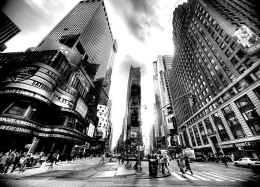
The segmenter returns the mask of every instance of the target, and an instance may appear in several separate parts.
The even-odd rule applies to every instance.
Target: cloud
[[[57,20],[61,19],[65,16],[63,11],[58,11],[61,10],[68,10],[67,5],[60,0],[55,1],[33,0],[8,0],[8,6],[4,6],[4,12],[6,12],[11,19],[15,22],[22,31],[23,32],[27,33],[32,32],[36,32],[45,27],[47,28],[50,25],[55,26],[53,25],[57,24]],[[70,9],[72,9],[74,4],[74,7],[76,3],[75,1]]]
[[[120,73],[128,76],[129,74],[131,64],[134,68],[138,67],[141,67],[141,71],[142,75],[143,76],[147,74],[147,68],[145,64],[135,59],[131,56],[130,55],[126,55],[125,57],[120,64],[119,70],[120,68]]]
[[[163,30],[163,28],[159,22],[157,13],[156,9],[158,9],[157,0],[110,0],[111,3],[117,11],[116,12],[122,17],[128,28],[131,34],[141,42],[145,42],[147,36],[151,35],[150,34],[149,30],[153,27],[158,29]]]

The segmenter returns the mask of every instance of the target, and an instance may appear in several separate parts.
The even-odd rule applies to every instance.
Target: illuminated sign
[[[95,128],[95,126],[91,123],[90,122],[87,135],[91,137],[93,137],[94,132]]]
[[[35,128],[37,129],[38,127],[38,129],[40,128],[36,125],[32,123],[25,121],[17,119],[10,118],[4,117],[0,117],[0,122],[4,122],[11,123],[15,124],[22,125]]]
[[[38,97],[41,95],[41,101],[45,97],[47,98],[55,104],[62,107],[69,108],[73,108],[76,100],[77,94],[77,90],[70,86],[62,80],[61,74],[53,68],[45,64],[40,63],[36,63],[26,67],[22,68],[14,72],[8,77],[3,82],[7,83],[5,88],[12,88],[17,90],[20,88],[27,91],[26,93],[20,93],[23,94],[27,94],[27,96]],[[32,96],[28,91],[36,93]],[[46,98],[45,101],[46,103]]]
[[[173,119],[173,114],[171,115],[166,116],[167,129],[173,129],[173,124],[172,117]]]
[[[48,128],[40,127],[33,123],[22,120],[12,118],[4,117],[0,117],[0,122],[4,122],[21,125],[29,127],[32,127],[38,130],[39,131],[45,131],[43,132],[38,132],[20,127],[11,126],[3,125],[0,126],[0,130],[6,130],[10,131],[21,132],[35,135],[45,137],[52,137],[68,139],[73,140],[77,139],[78,141],[82,141],[74,137],[71,137],[59,134],[49,134],[54,132],[61,133],[65,133],[70,135],[79,136],[77,133],[73,132],[64,129],[56,128],[52,128],[54,129]],[[49,133],[44,133],[44,132],[48,132]]]
[[[12,88],[14,89],[9,89],[2,91],[0,91],[0,94],[10,94],[8,93],[14,94],[18,94],[27,96],[32,97],[34,98],[50,104],[51,102],[47,99],[40,95],[35,93],[23,90]]]
[[[77,102],[75,110],[80,113],[82,117],[85,118],[88,110],[88,107],[83,100],[84,99],[79,98]]]
[[[258,52],[259,52],[260,48],[260,40],[259,36],[258,36],[247,27],[247,26],[244,25],[238,29],[233,35],[233,37],[235,37],[237,41],[237,43],[241,44],[245,50],[246,50],[249,55],[252,55]]]

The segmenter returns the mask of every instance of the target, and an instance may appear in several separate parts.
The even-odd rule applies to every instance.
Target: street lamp
[[[138,136],[140,137],[137,137],[138,143],[138,153],[137,168],[137,173],[135,174],[139,175],[137,176],[142,175],[141,161],[140,154],[140,146],[142,137],[141,134],[141,123],[139,124],[139,128],[138,132],[139,130],[139,134]],[[147,106],[146,105],[142,105],[140,108],[140,110],[143,106],[145,110],[146,108],[147,110]]]

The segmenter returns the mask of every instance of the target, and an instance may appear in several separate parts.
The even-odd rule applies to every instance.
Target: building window
[[[243,129],[236,116],[234,112],[229,105],[222,109],[222,110],[226,119],[228,123],[232,133],[235,139],[240,138],[242,138],[246,136],[246,135]]]
[[[198,129],[199,128],[203,143],[205,145],[209,143],[204,129],[202,122],[201,121],[198,125]]]
[[[192,128],[189,128],[190,138],[191,136],[191,141],[193,146],[196,146],[196,144],[194,136],[192,130]]]
[[[214,130],[210,121],[209,118],[206,118],[204,121],[206,128],[208,134],[210,134],[214,132]]]
[[[251,101],[248,97],[247,94],[236,101],[235,102],[239,109],[242,115],[246,121],[249,127],[254,135],[259,135],[260,133],[260,117],[258,113],[257,112],[255,107]]]
[[[228,141],[229,139],[229,137],[225,128],[221,119],[218,115],[218,113],[216,113],[212,115],[213,120],[219,134],[221,141]]]
[[[196,125],[193,126],[193,127],[196,139],[198,146],[202,145],[199,134],[198,130]]]
[[[27,109],[29,109],[29,103],[21,101],[19,101],[14,103],[3,113],[14,115],[21,116],[25,116],[26,114]]]

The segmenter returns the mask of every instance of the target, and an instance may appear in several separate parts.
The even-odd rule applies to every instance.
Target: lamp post
[[[140,123],[138,131],[139,131],[139,134],[137,138],[138,148],[138,153],[137,168],[137,173],[135,174],[139,175],[137,176],[142,175],[141,160],[140,150],[140,146],[142,138],[141,133],[141,123]],[[146,105],[142,105],[140,108],[140,110],[143,106],[145,110],[147,107]]]

